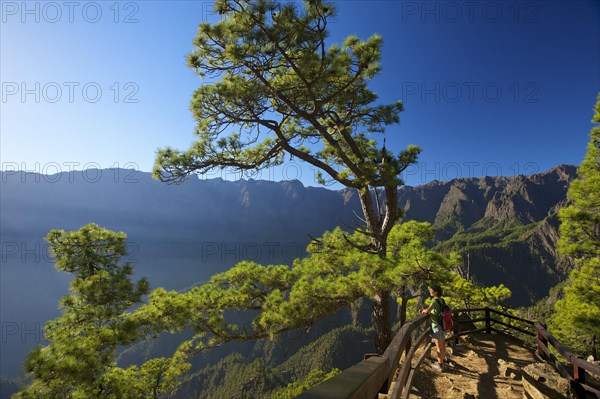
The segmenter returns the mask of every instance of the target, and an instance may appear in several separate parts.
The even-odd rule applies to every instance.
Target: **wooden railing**
[[[534,322],[529,320],[486,307],[487,308],[457,309],[453,310],[454,330],[452,336],[446,338],[447,342],[454,340],[454,344],[458,344],[458,338],[461,336],[479,332],[483,332],[490,334],[492,331],[497,333],[506,334],[512,336],[511,330],[524,335],[533,337],[536,335]],[[484,326],[479,328],[467,329],[467,327],[479,322],[483,322]],[[483,317],[473,317],[473,316],[483,311]]]
[[[571,388],[578,398],[584,399],[591,398],[600,398],[600,390],[586,384],[586,371],[600,376],[600,366],[586,361],[571,352],[566,348],[539,323],[535,323],[537,334],[536,338],[537,350],[536,355],[541,359],[547,362],[555,367],[561,375],[569,381]],[[569,364],[572,368],[572,373],[564,366],[550,350],[549,343]]]
[[[298,396],[297,399],[322,399],[326,398],[349,399],[360,399],[377,398],[378,393],[387,393],[400,363],[400,358],[404,352],[407,356],[414,355],[414,350],[426,337],[427,329],[430,329],[430,319],[428,315],[421,315],[401,327],[386,350],[383,355],[365,355],[365,360],[349,368]],[[412,345],[412,335],[417,329],[425,330]],[[409,371],[402,370],[408,377]],[[403,364],[411,364],[406,359]]]
[[[364,360],[347,369],[296,397],[302,399],[376,399],[379,393],[389,394],[390,399],[408,398],[414,376],[433,345],[428,340],[425,349],[413,366],[413,359],[417,349],[427,338],[431,330],[431,324],[429,315],[421,315],[402,326],[383,355],[366,354]],[[600,375],[600,367],[578,358],[570,352],[538,323],[489,308],[478,308],[474,309],[457,309],[453,311],[454,330],[451,336],[446,339],[449,344],[457,343],[460,336],[480,332],[489,333],[493,332],[514,336],[513,331],[528,337],[536,337],[537,353],[540,358],[555,366],[562,375],[569,380],[578,399],[600,398],[600,392],[586,384],[586,370]],[[553,356],[548,348],[548,343],[555,347],[558,352],[573,365],[573,375]],[[482,311],[484,317],[472,317]],[[476,327],[475,323],[483,323],[483,327]],[[391,390],[393,379],[397,372],[397,377]],[[404,353],[403,362],[399,361]]]

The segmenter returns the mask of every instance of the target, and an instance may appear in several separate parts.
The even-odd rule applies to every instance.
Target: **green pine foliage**
[[[394,154],[375,140],[388,126],[398,123],[403,104],[377,104],[377,95],[367,87],[380,70],[382,38],[378,34],[364,40],[352,35],[339,44],[327,44],[328,25],[335,14],[335,5],[321,0],[305,0],[300,8],[297,3],[271,0],[216,0],[214,9],[223,17],[215,24],[201,23],[188,62],[205,81],[192,97],[191,109],[197,122],[195,143],[186,152],[168,148],[158,151],[153,176],[164,181],[179,181],[192,173],[205,173],[214,169],[257,170],[283,164],[287,156],[302,160],[318,169],[320,182],[334,181],[357,191],[363,211],[363,225],[351,234],[338,229],[326,233],[308,246],[308,256],[294,261],[293,265],[262,265],[244,260],[226,271],[213,276],[209,282],[180,293],[158,288],[150,293],[147,280],[131,281],[132,267],[118,262],[125,253],[125,236],[90,224],[75,232],[52,231],[48,236],[58,269],[74,275],[68,294],[61,302],[62,316],[46,324],[45,337],[50,344],[32,351],[27,361],[27,371],[34,381],[15,396],[19,398],[159,398],[176,391],[191,366],[190,360],[199,353],[234,340],[272,339],[279,334],[311,326],[321,319],[366,297],[372,305],[375,347],[382,354],[392,338],[389,299],[396,295],[405,305],[410,303],[406,293],[427,283],[439,282],[460,297],[493,304],[510,295],[504,287],[481,290],[464,281],[452,270],[463,261],[455,254],[443,255],[431,249],[434,231],[429,223],[408,222],[398,226],[402,213],[398,206],[398,187],[403,184],[400,174],[416,160],[421,148],[412,145]],[[116,363],[117,350],[161,334],[191,332],[170,357],[155,358],[122,369]],[[259,359],[251,363],[227,366],[233,378],[251,371],[257,377],[246,391],[215,390],[214,398],[267,392],[276,381],[267,364]],[[308,379],[289,388],[293,390],[327,376],[317,371],[329,368],[316,366],[307,372]]]
[[[173,390],[178,382],[177,378],[188,366],[177,359],[152,359],[140,367],[132,366],[124,370],[116,365],[117,349],[142,339],[144,333],[130,316],[131,309],[142,302],[143,297],[149,292],[149,284],[144,278],[136,282],[131,281],[133,270],[129,264],[120,264],[120,258],[126,255],[126,237],[124,233],[118,233],[90,224],[73,233],[54,229],[47,237],[57,270],[73,274],[68,293],[59,303],[63,314],[45,325],[44,336],[48,344],[34,349],[27,358],[25,365],[28,375],[33,381],[12,397],[18,399],[33,398],[37,399],[54,398],[68,399],[101,398],[158,398],[162,393]]]
[[[312,164],[329,178],[347,186],[361,189],[370,185],[383,186],[392,180],[398,185],[401,169],[414,162],[419,150],[413,146],[396,156],[382,153],[370,135],[383,132],[385,127],[399,122],[399,113],[403,108],[401,102],[388,105],[373,105],[378,96],[366,86],[380,71],[382,38],[376,34],[364,41],[355,36],[349,36],[340,44],[327,45],[328,26],[336,11],[334,4],[319,0],[305,1],[301,4],[268,0],[242,1],[216,0],[214,8],[222,17],[216,24],[202,23],[194,41],[195,50],[188,56],[188,63],[200,76],[209,79],[193,94],[191,106],[194,117],[198,122],[196,130],[197,142],[188,150],[183,152],[168,148],[159,151],[154,172],[161,179],[180,178],[191,172],[204,173],[214,168],[259,169],[281,164],[287,154]],[[382,165],[382,156],[389,159]]]
[[[34,381],[18,393],[14,398],[159,398],[177,390],[191,366],[191,359],[198,353],[234,340],[270,339],[281,333],[311,326],[341,308],[349,308],[360,298],[374,298],[384,288],[399,293],[408,285],[420,285],[425,281],[446,284],[457,288],[461,279],[451,268],[461,260],[454,255],[444,257],[428,247],[435,234],[430,224],[411,221],[394,227],[390,233],[388,252],[385,257],[369,254],[355,246],[370,239],[360,232],[349,235],[340,229],[328,232],[309,245],[307,258],[296,259],[292,267],[281,265],[261,265],[245,260],[225,272],[214,275],[209,283],[194,287],[185,292],[167,291],[160,287],[150,292],[147,280],[131,281],[133,270],[129,264],[120,264],[120,258],[125,255],[126,234],[113,232],[92,224],[72,233],[54,229],[47,236],[58,270],[74,274],[68,293],[61,301],[62,315],[45,326],[45,338],[49,343],[32,351],[26,362],[27,372]],[[193,336],[183,341],[170,357],[151,358],[142,364],[122,368],[117,365],[118,350],[167,332],[172,333],[192,332]],[[234,396],[241,397],[250,391],[260,395],[282,384],[263,359],[226,371],[230,375],[240,372],[236,379],[252,371],[252,387]],[[343,343],[328,333],[318,345],[305,347],[298,356],[308,353],[307,358],[322,359],[324,347],[330,352]],[[281,364],[281,373],[303,379],[314,370],[332,370],[333,364],[304,361],[300,371]],[[216,387],[215,395],[228,397],[232,388]],[[460,287],[456,292],[475,297],[473,288]],[[499,293],[491,289],[488,299],[500,297],[504,291],[501,286]],[[308,386],[306,380],[290,389]],[[308,379],[325,377],[319,374]],[[147,294],[147,303],[141,303]]]
[[[183,294],[158,288],[151,293],[148,304],[140,307],[131,315],[136,321],[147,326],[156,334],[164,331],[177,332],[189,328],[196,332],[195,337],[181,347],[189,356],[232,340],[270,338],[284,332],[310,326],[341,308],[349,307],[357,300],[364,297],[373,299],[383,289],[396,291],[410,282],[418,285],[423,280],[450,278],[452,265],[458,262],[458,258],[441,256],[427,247],[434,234],[433,228],[427,223],[409,222],[392,228],[387,257],[383,258],[365,252],[355,248],[354,243],[364,242],[369,239],[357,231],[351,236],[339,229],[327,233],[309,245],[307,258],[295,260],[293,266],[275,265],[265,266],[243,260],[227,271],[213,276],[209,283],[191,289]],[[254,312],[253,318],[247,322],[240,322],[240,314],[249,310]]]
[[[476,308],[487,307],[494,308],[505,311],[507,309],[502,306],[503,302],[511,296],[511,291],[502,284],[490,287],[484,287],[477,284],[470,280],[464,279],[456,273],[452,273],[451,279],[445,282],[444,290],[447,303],[452,308]]]
[[[226,169],[235,171],[258,170],[280,165],[289,157],[305,162],[317,170],[316,176],[318,183],[336,182],[346,187],[357,190],[363,211],[361,230],[369,239],[360,241],[360,248],[365,252],[386,257],[388,235],[403,213],[398,207],[398,187],[402,185],[401,173],[416,161],[421,149],[413,144],[395,154],[377,141],[387,127],[398,123],[403,104],[399,101],[392,104],[380,104],[376,93],[369,89],[369,84],[380,71],[382,37],[376,34],[363,41],[352,34],[340,43],[328,43],[328,26],[336,12],[335,4],[321,0],[305,0],[301,3],[273,0],[217,0],[213,8],[222,18],[214,24],[202,23],[194,40],[194,49],[188,58],[188,65],[205,80],[192,96],[191,109],[196,122],[196,141],[185,152],[168,147],[158,151],[153,172],[154,177],[163,181],[180,181],[192,173],[206,173],[215,169]],[[382,353],[391,340],[390,314],[387,304],[390,294],[387,288],[380,286],[372,302],[376,334],[377,350]],[[290,302],[272,290],[266,303],[269,307],[288,306]],[[325,310],[331,311],[356,294],[347,290],[339,293],[339,303]],[[294,311],[312,313],[312,309],[306,307]],[[299,282],[297,295],[302,295]],[[274,323],[275,319],[258,323]]]
[[[411,221],[394,227],[390,233],[388,252],[384,258],[366,253],[353,245],[369,239],[357,231],[351,236],[339,229],[326,233],[308,246],[308,257],[296,260],[291,268],[280,265],[265,266],[246,261],[240,262],[228,271],[213,276],[210,282],[183,293],[158,289],[151,293],[149,302],[135,311],[131,317],[158,334],[166,330],[174,333],[189,329],[196,334],[180,346],[179,353],[188,359],[198,353],[234,340],[249,340],[272,338],[281,333],[311,326],[339,309],[349,307],[360,298],[372,299],[385,287],[392,292],[402,292],[407,285],[421,286],[424,281],[447,283],[463,298],[470,297],[483,303],[496,303],[511,294],[504,286],[480,290],[470,283],[460,286],[461,279],[451,268],[460,260],[454,256],[445,257],[430,249],[427,244],[433,239],[434,231],[430,224]],[[310,369],[325,369],[319,366]],[[244,313],[248,317],[240,318]]]
[[[556,312],[550,322],[550,330],[560,340],[581,354],[591,354],[598,357],[598,340],[600,336],[600,126],[596,125],[592,128],[585,158],[578,170],[579,178],[572,183],[567,193],[572,205],[559,211],[561,220],[559,250],[574,259],[576,266],[564,288],[564,298],[556,302],[555,308]],[[592,121],[600,124],[600,94]]]

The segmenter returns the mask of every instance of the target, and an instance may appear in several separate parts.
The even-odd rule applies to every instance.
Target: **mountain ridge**
[[[55,272],[43,238],[50,229],[76,230],[91,221],[109,229],[127,232],[130,254],[125,260],[133,264],[136,275],[147,277],[153,287],[162,286],[168,289],[181,289],[203,281],[245,259],[267,264],[291,264],[294,258],[303,256],[310,239],[338,226],[347,229],[355,225],[361,212],[356,192],[348,189],[336,190],[304,186],[298,181],[277,182],[260,180],[231,182],[220,179],[188,179],[180,185],[169,185],[152,180],[149,173],[120,169],[104,169],[48,175],[39,175],[22,172],[1,172],[0,206],[2,251],[0,290],[0,314],[3,322],[30,328],[41,325],[58,314],[57,303],[66,290],[70,276]],[[569,182],[576,178],[576,166],[560,165],[545,172],[527,176],[462,178],[443,182],[435,181],[419,186],[404,186],[399,189],[399,204],[405,211],[404,221],[412,219],[431,222],[438,229],[436,246],[441,250],[455,250],[469,255],[471,276],[482,283],[494,285],[502,282],[513,291],[512,306],[523,306],[547,295],[550,288],[565,278],[570,264],[556,254],[557,226],[556,211],[567,203],[566,195]],[[24,354],[40,340],[16,335],[3,338],[1,374],[16,374]]]

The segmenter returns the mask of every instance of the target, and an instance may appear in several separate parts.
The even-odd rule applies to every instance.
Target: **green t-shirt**
[[[433,301],[433,306],[431,312],[432,327],[434,325],[441,328],[442,326],[441,314],[442,312],[442,305],[446,303],[445,302],[442,298],[434,298]]]

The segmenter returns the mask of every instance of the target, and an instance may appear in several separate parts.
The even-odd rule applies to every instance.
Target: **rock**
[[[465,353],[465,356],[468,358],[476,358],[480,357],[476,352],[471,349]]]
[[[503,359],[498,359],[497,362],[498,362],[499,370],[500,375],[504,377],[508,377],[514,380],[521,380],[521,372],[519,367],[515,364],[511,362],[508,362]]]
[[[534,363],[527,366],[522,369],[522,383],[525,393],[525,398],[538,399],[570,399],[574,398],[568,380],[564,378],[551,366],[545,363]]]

